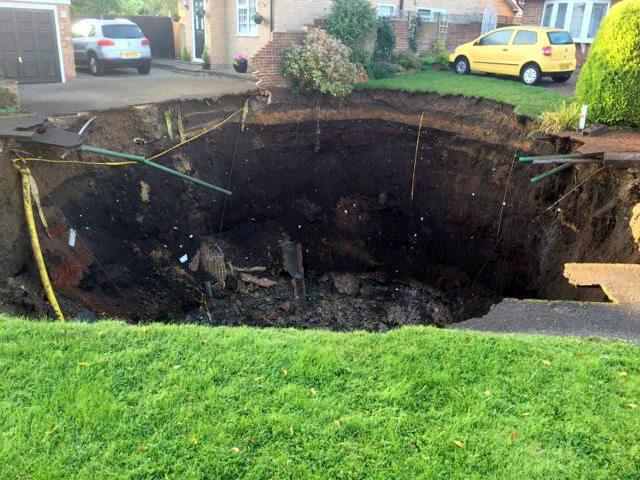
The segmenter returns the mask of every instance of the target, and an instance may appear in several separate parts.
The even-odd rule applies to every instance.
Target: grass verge
[[[640,348],[622,343],[516,336],[504,337],[422,328],[408,328],[384,334],[314,332],[172,326],[130,327],[120,323],[78,324],[36,323],[5,318],[0,318],[0,478],[69,479],[179,478],[184,479],[237,478],[373,478],[636,479],[640,477],[640,411],[632,406],[640,403]]]
[[[442,95],[460,95],[473,98],[483,98],[513,105],[517,114],[537,119],[541,113],[551,109],[567,98],[553,91],[540,87],[533,87],[527,86],[516,80],[494,78],[485,76],[467,75],[457,75],[451,72],[427,71],[410,75],[402,75],[386,79],[374,80],[356,85],[356,89],[380,89],[399,90],[409,92],[419,92],[436,93]]]

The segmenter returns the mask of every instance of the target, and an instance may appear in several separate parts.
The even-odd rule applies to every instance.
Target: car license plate
[[[571,68],[571,64],[569,63],[561,63],[560,66],[561,70],[567,70]]]
[[[139,58],[140,54],[136,52],[124,52],[121,54],[123,58]]]

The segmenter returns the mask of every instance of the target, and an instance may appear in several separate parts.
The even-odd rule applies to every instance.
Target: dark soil
[[[137,322],[194,322],[223,325],[287,326],[344,330],[363,329],[381,331],[407,324],[444,325],[482,314],[503,297],[601,300],[601,294],[572,289],[561,276],[566,261],[637,261],[638,254],[629,227],[630,211],[640,199],[634,177],[623,171],[605,170],[548,213],[546,208],[595,170],[587,166],[532,187],[528,179],[541,172],[514,164],[515,153],[550,153],[552,145],[531,143],[526,122],[514,116],[507,107],[483,101],[364,92],[339,105],[291,98],[254,99],[245,132],[235,122],[159,160],[164,164],[232,190],[230,199],[146,168],[132,167],[99,169],[34,166],[53,238],[43,239],[51,277],[68,313],[88,318],[111,316]],[[179,114],[186,129],[198,130],[242,106],[244,98],[230,97],[214,102],[188,102],[101,113],[87,135],[91,144],[148,155],[174,143],[167,134],[163,111],[170,109],[176,126]],[[6,310],[21,310],[33,317],[42,313],[43,303],[36,281],[18,296],[0,291]],[[304,266],[304,283],[293,279],[282,249],[300,244]],[[416,168],[416,196],[410,197],[419,112],[428,111]],[[34,279],[28,259],[7,272],[4,288],[16,293],[16,275]],[[75,248],[68,246],[69,227],[79,232]],[[295,300],[295,284],[307,294]],[[13,245],[25,246],[14,236]],[[78,118],[70,127],[84,123]]]

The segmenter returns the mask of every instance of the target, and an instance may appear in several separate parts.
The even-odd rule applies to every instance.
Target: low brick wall
[[[268,87],[281,86],[285,86],[288,82],[282,74],[282,65],[285,51],[291,44],[299,44],[303,42],[306,36],[306,32],[302,31],[296,31],[292,32],[273,32],[271,35],[271,40],[263,47],[250,59],[250,64],[257,70],[254,74],[258,77],[260,86]]]

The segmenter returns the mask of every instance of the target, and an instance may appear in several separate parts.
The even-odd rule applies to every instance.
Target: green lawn
[[[632,407],[640,402],[640,348],[622,343],[529,337],[504,337],[422,328],[408,328],[386,334],[316,332],[171,326],[130,327],[120,323],[80,324],[34,323],[0,318],[0,479],[190,479],[241,478],[512,479],[640,479],[640,410]]]
[[[539,114],[549,109],[567,98],[558,93],[539,87],[533,87],[527,86],[516,80],[504,79],[472,75],[457,75],[452,72],[442,72],[428,71],[410,75],[401,75],[386,79],[370,81],[356,85],[356,89],[383,89],[398,90],[410,92],[423,92],[436,93],[442,95],[462,95],[468,97],[489,99],[515,106],[516,114],[537,118]]]

